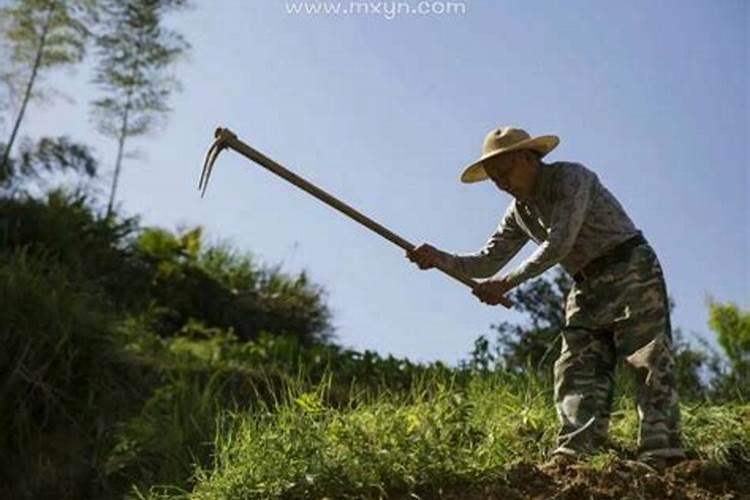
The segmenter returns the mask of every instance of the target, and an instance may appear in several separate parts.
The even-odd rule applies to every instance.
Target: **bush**
[[[76,276],[102,289],[112,308],[125,314],[144,310],[159,311],[151,327],[164,336],[170,336],[194,319],[208,325],[234,330],[239,337],[246,340],[256,338],[261,331],[297,336],[304,345],[331,340],[330,312],[324,302],[325,293],[322,288],[310,283],[306,275],[288,276],[276,268],[265,268],[254,264],[249,255],[236,254],[226,243],[204,247],[201,227],[175,234],[156,228],[140,228],[137,218],[123,219],[99,217],[93,212],[85,195],[54,191],[43,201],[30,198],[0,199],[0,251],[24,247],[45,253]]]
[[[723,349],[727,360],[714,359],[712,365],[714,376],[714,387],[716,395],[726,400],[748,400],[750,396],[750,311],[743,311],[734,303],[722,304],[710,300],[709,307],[709,325],[716,335],[718,343]]]
[[[4,498],[82,498],[100,492],[97,471],[106,456],[109,435],[115,422],[126,417],[145,389],[144,377],[130,365],[111,333],[115,318],[108,310],[97,290],[71,277],[70,272],[48,255],[21,249],[11,253],[0,253],[0,325],[4,347],[0,353],[0,369],[2,384],[0,403],[0,434],[3,448],[0,484],[12,491]]]

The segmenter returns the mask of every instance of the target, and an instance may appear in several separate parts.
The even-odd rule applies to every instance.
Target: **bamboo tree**
[[[102,4],[103,32],[98,35],[96,41],[99,61],[95,71],[94,81],[105,95],[92,103],[92,111],[99,132],[117,141],[117,153],[106,216],[111,216],[128,138],[152,132],[159,119],[164,117],[170,110],[166,102],[171,93],[179,87],[178,81],[166,72],[188,48],[188,44],[180,34],[162,26],[162,20],[165,14],[186,5],[185,0],[107,0]]]
[[[10,137],[4,148],[0,162],[0,171],[6,171],[11,150],[15,141],[26,111],[29,101],[38,94],[34,89],[42,72],[60,66],[79,63],[83,59],[89,32],[88,23],[95,18],[95,0],[17,0],[13,5],[0,9],[0,15],[5,21],[4,35],[10,47],[10,58],[12,63],[27,76],[25,82],[19,110],[14,120]]]
[[[21,192],[28,187],[28,181],[42,181],[44,173],[68,171],[92,178],[96,176],[97,170],[97,164],[90,148],[86,145],[74,142],[67,135],[58,137],[43,137],[33,142],[29,140],[21,141],[16,154],[8,159],[6,171],[0,171],[0,194],[4,195],[16,192]]]

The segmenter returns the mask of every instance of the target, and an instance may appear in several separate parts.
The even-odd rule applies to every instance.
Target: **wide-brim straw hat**
[[[542,158],[559,144],[559,137],[555,135],[545,135],[532,138],[524,129],[507,126],[494,129],[485,136],[481,157],[466,167],[460,178],[462,182],[467,183],[479,182],[489,178],[482,163],[488,159],[505,153],[522,149],[528,149],[538,152]]]

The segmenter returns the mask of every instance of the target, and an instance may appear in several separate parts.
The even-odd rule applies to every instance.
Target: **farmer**
[[[564,465],[602,449],[606,443],[613,392],[615,361],[621,356],[634,371],[638,386],[637,401],[639,421],[638,459],[660,470],[686,457],[681,445],[680,422],[667,294],[661,267],[654,251],[614,196],[601,182],[595,173],[579,163],[562,161],[546,164],[541,159],[559,144],[559,138],[553,134],[532,138],[522,128],[502,127],[491,131],[485,138],[481,157],[466,168],[461,176],[461,182],[471,183],[490,179],[501,190],[514,196],[498,227],[483,247],[475,253],[459,254],[442,251],[423,243],[407,253],[407,257],[422,269],[438,266],[449,267],[473,278],[490,278],[476,285],[473,292],[483,303],[497,305],[507,292],[559,263],[575,280],[566,300],[561,354],[554,365],[554,399],[561,426],[550,464]],[[495,276],[531,238],[539,247],[518,268],[507,274]]]

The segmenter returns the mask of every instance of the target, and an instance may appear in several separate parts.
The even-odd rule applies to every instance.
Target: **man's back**
[[[590,261],[638,232],[637,228],[614,195],[601,182],[597,174],[580,163],[559,161],[541,166],[539,184],[533,199],[526,203],[517,200],[513,202],[517,223],[523,227],[529,238],[539,244],[548,239],[553,225],[561,219],[567,219],[564,223],[569,229],[569,233],[577,230],[576,234],[567,234],[574,239],[570,252],[560,261],[564,268],[573,274]]]
[[[504,266],[519,250],[529,238],[540,246],[520,267],[508,275],[510,279],[517,284],[537,276],[559,262],[571,275],[582,268],[585,264],[638,232],[637,228],[613,194],[602,183],[594,172],[577,162],[558,161],[548,164],[542,164],[531,197],[525,201],[515,200],[510,203],[500,224],[484,246],[478,252],[466,254],[450,254],[452,263],[467,275],[477,277],[489,277]]]

